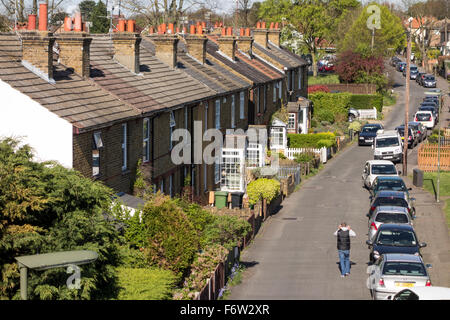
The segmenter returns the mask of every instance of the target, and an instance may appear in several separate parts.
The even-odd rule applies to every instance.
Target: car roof
[[[414,254],[409,254],[391,253],[382,254],[384,255],[384,260],[387,261],[400,261],[419,262],[423,262],[423,261],[421,257]]]
[[[378,127],[382,127],[382,125],[378,123],[368,123],[362,126],[365,127],[376,127],[374,126]]]
[[[427,110],[420,110],[416,112],[416,114],[423,113],[428,113],[432,114],[432,112]]]
[[[420,300],[435,300],[446,299],[444,300],[450,299],[450,288],[446,287],[432,286],[427,287],[425,286],[416,286],[418,287],[413,287],[402,290],[400,291],[409,290],[413,292],[417,295],[418,295]]]
[[[377,134],[377,139],[378,137],[389,136],[397,136],[398,134],[399,133],[395,130],[381,130],[383,131],[378,131]]]
[[[403,179],[401,177],[397,176],[377,176],[377,178],[375,179],[382,180],[399,180],[403,181]]]
[[[407,208],[403,207],[393,206],[378,206],[377,208],[376,206],[375,212],[379,213],[380,212],[397,213],[401,214],[402,213],[408,214],[408,212]]]
[[[400,191],[386,190],[382,190],[377,193],[377,198],[380,197],[399,197],[404,198],[406,192],[404,191]]]
[[[385,229],[392,229],[401,230],[414,231],[414,229],[411,225],[405,224],[398,224],[388,223],[384,223],[378,227],[378,230]]]
[[[377,164],[387,164],[394,165],[392,161],[386,160],[369,160],[366,162],[372,165]]]

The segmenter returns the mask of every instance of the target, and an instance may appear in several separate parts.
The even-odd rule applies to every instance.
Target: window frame
[[[221,129],[220,108],[221,110],[221,101],[220,99],[216,99],[215,102],[215,128],[217,129]]]
[[[239,96],[240,102],[240,119],[245,119],[245,92],[243,91],[240,92],[240,98]]]
[[[121,127],[122,129],[121,139],[122,157],[122,171],[126,171],[128,168],[128,142],[128,127],[127,123],[122,123]]]
[[[148,117],[143,119],[143,162],[145,163],[150,161],[150,139],[151,131],[150,124],[151,126],[150,117],[149,119]]]

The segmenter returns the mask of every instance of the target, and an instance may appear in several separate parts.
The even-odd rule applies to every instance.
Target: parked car
[[[435,125],[433,114],[431,111],[418,111],[415,113],[414,120],[415,122],[419,122],[424,125],[427,129],[433,129],[433,128]]]
[[[423,86],[423,82],[424,78],[428,75],[425,73],[424,73],[420,75],[418,82],[419,85]]]
[[[439,98],[436,96],[426,96],[425,98],[424,96],[423,102],[429,101],[434,102],[438,107],[439,105]]]
[[[348,115],[348,120],[349,122],[353,122],[354,120],[359,118],[360,116],[360,114],[358,110],[353,108],[349,108]]]
[[[373,264],[382,254],[391,253],[400,253],[416,255],[420,255],[420,248],[426,247],[426,243],[420,242],[412,226],[407,224],[394,224],[386,223],[380,225],[375,235],[372,240],[367,240],[366,243],[370,249],[369,259]]]
[[[401,162],[403,157],[403,143],[398,131],[394,130],[379,130],[376,135],[375,140],[371,148],[374,149],[374,160],[388,160],[397,163]]]
[[[415,80],[419,72],[417,66],[411,66],[410,69],[410,80]]]
[[[407,192],[397,191],[382,190],[377,192],[376,196],[370,196],[369,198],[371,202],[369,210],[366,215],[369,219],[372,217],[373,213],[378,206],[394,206],[403,207],[407,209],[410,215],[413,220],[415,217],[415,209],[414,204],[415,198],[411,198]]]
[[[367,272],[369,276],[366,282],[366,286],[370,291],[373,299],[378,300],[385,299],[389,296],[395,295],[396,293],[405,288],[427,287],[431,286],[431,281],[427,269],[431,265],[426,265],[421,257],[413,254],[383,254],[377,259],[375,263],[367,268]]]
[[[433,105],[429,104],[421,104],[418,109],[418,111],[430,111],[432,112],[435,123],[438,123],[439,121],[439,117],[437,108]]]
[[[401,59],[395,56],[393,57],[392,57],[390,62],[391,66],[396,67],[396,64],[399,62],[401,62]]]
[[[413,287],[401,290],[394,295],[388,295],[385,300],[450,300],[450,288],[445,287],[433,286],[426,286],[424,287],[421,286],[417,287]]]
[[[380,124],[365,124],[361,129],[358,136],[358,145],[372,145],[373,142],[377,134],[377,131],[383,129],[383,126]]]
[[[372,184],[372,188],[370,190],[372,196],[375,197],[379,191],[387,190],[388,191],[398,191],[407,192],[409,197],[409,191],[413,189],[409,188],[408,189],[403,179],[399,176],[377,176]]]
[[[426,75],[426,73],[420,72],[419,72],[416,77],[415,80],[417,84],[420,84],[421,77],[425,75]]]
[[[432,75],[428,75],[424,77],[423,82],[423,86],[426,88],[436,88],[436,80],[434,76]]]
[[[366,162],[362,176],[363,182],[365,187],[369,189],[371,188],[374,181],[377,177],[381,175],[386,176],[398,176],[399,174],[393,162],[384,160],[370,160]]]
[[[368,240],[373,240],[376,233],[380,226],[385,223],[400,224],[404,224],[413,225],[412,219],[407,209],[403,207],[387,206],[378,206],[375,210],[371,218],[369,219],[368,224],[369,231],[368,232]]]
[[[417,66],[414,65],[410,65],[410,80],[411,78],[412,80],[411,75],[413,72],[414,71],[417,75],[418,71]],[[406,70],[407,72],[406,64],[402,71],[403,76],[406,77]]]
[[[408,126],[412,128],[415,133],[415,134],[418,138],[418,143],[422,142],[426,139],[427,135],[427,130],[425,126],[421,123],[420,122],[416,122],[410,121],[412,122],[408,122]]]
[[[406,63],[404,62],[399,62],[398,64],[397,62],[396,69],[397,71],[402,72],[403,72],[403,70],[406,65]]]
[[[412,149],[414,147],[418,144],[417,138],[414,133],[412,129],[413,128],[408,127],[408,148]],[[404,143],[405,128],[404,124],[395,128],[397,130],[403,141]]]

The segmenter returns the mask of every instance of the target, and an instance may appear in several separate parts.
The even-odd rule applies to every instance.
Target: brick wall
[[[142,119],[138,119],[125,122],[127,125],[127,169],[122,171],[122,147],[121,143],[122,131],[122,124],[117,124],[97,130],[73,135],[73,168],[77,170],[87,177],[91,177],[95,180],[101,181],[106,185],[118,192],[124,192],[131,193],[135,178],[137,162],[142,156]],[[92,166],[93,162],[92,158],[93,140],[93,136],[94,132],[100,132],[104,147],[99,150],[100,156],[100,172],[98,176],[93,177]]]

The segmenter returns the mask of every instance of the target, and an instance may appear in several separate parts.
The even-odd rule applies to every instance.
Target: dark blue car
[[[366,243],[369,247],[370,251],[370,260],[373,264],[382,254],[390,253],[409,254],[420,254],[420,248],[426,247],[426,243],[420,243],[412,226],[404,224],[381,224],[378,229],[372,241],[367,239]]]
[[[380,124],[367,124],[362,127],[358,137],[358,145],[372,145],[373,142],[376,136],[378,130],[383,129],[383,126]]]

